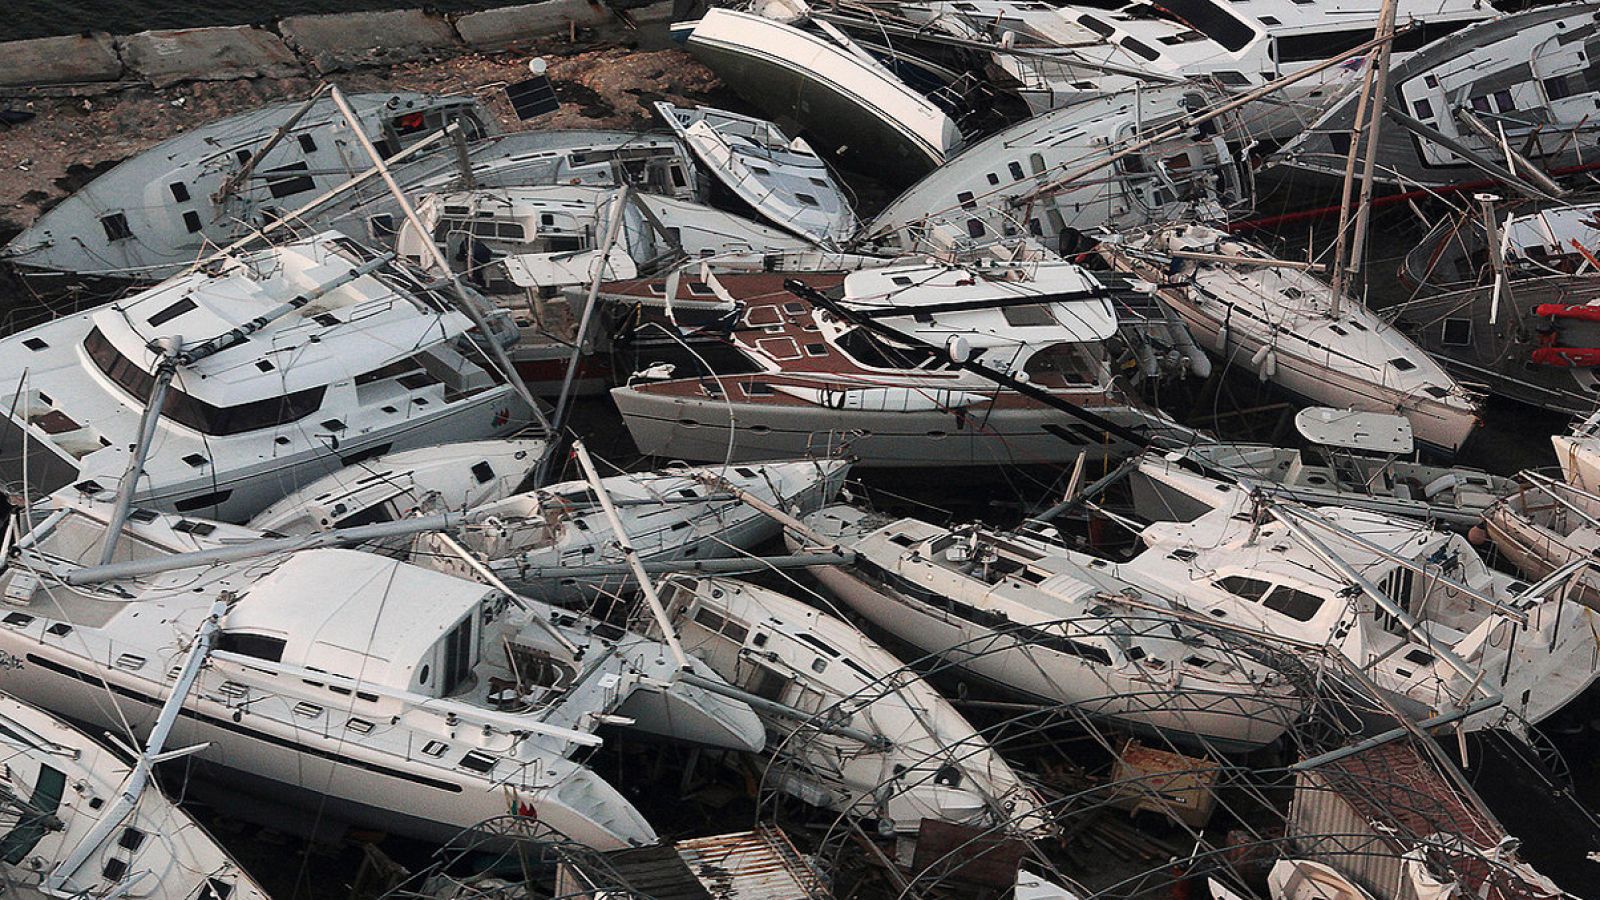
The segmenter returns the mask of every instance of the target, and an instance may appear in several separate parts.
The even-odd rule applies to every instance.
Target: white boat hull
[[[1182,688],[1152,680],[1105,675],[1101,669],[1073,656],[1024,643],[959,619],[938,615],[930,609],[894,599],[863,578],[836,566],[811,569],[823,584],[865,618],[899,638],[990,683],[1051,704],[1068,704],[1090,715],[1116,719],[1119,723],[1195,743],[1205,742],[1229,752],[1254,750],[1281,737],[1300,710],[1286,687],[1284,696],[1275,697],[1265,688],[1251,694],[1213,691],[1186,685]]]
[[[333,709],[297,728],[226,706],[200,688],[186,702],[168,744],[172,746],[206,745],[196,756],[272,792],[275,800],[282,791],[301,793],[337,807],[353,821],[423,840],[446,842],[485,821],[515,813],[529,817],[573,840],[603,850],[653,843],[655,833],[628,801],[592,772],[562,757],[541,759],[539,771],[558,773],[541,787],[509,785],[504,790],[484,791],[482,780],[452,777],[454,772],[433,765],[425,772],[407,769],[403,761],[367,751],[357,742],[343,740],[344,722]],[[140,738],[147,734],[164,699],[162,686],[98,666],[50,647],[11,627],[0,635],[0,658],[7,662],[0,674],[0,687],[19,697],[45,703],[69,718],[121,733],[123,716]],[[107,695],[117,697],[115,710]],[[36,619],[33,630],[44,628]]]
[[[1084,452],[1091,462],[1125,456],[1134,448],[1057,410],[1041,407],[996,409],[964,418],[941,410],[894,412],[822,409],[817,407],[733,404],[732,416],[724,400],[657,396],[623,386],[611,394],[639,451],[653,456],[720,462],[731,452],[733,461],[753,461],[848,453],[862,467],[976,466],[1072,463]],[[1093,411],[1128,427],[1162,427],[1157,417],[1128,406],[1095,407]]]

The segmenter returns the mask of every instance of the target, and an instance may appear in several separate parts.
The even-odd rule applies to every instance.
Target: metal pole
[[[464,132],[459,127],[460,120],[458,119],[453,123],[458,126],[451,132],[463,188],[470,191],[476,189],[476,183],[471,165],[469,152]]]
[[[1546,173],[1539,169],[1523,155],[1510,150],[1507,146],[1504,151],[1508,154],[1507,164],[1528,178],[1534,185],[1556,197],[1564,196],[1568,193]],[[1463,107],[1456,110],[1457,119],[1491,144],[1501,143],[1503,138],[1490,129],[1468,108]]]
[[[195,262],[187,271],[192,272],[211,261],[230,254],[257,240],[261,239],[292,222],[302,219],[307,214],[338,196],[363,183],[379,172],[374,166],[332,188],[298,208],[274,220],[263,227],[206,257]],[[401,162],[437,142],[444,136],[451,133],[457,126],[453,124],[447,128],[430,135],[391,157],[386,161],[390,164]]]
[[[1351,275],[1358,273],[1364,265],[1365,244],[1369,227],[1375,170],[1391,60],[1392,40],[1387,40],[1378,48],[1374,74],[1373,107],[1370,111],[1366,130],[1365,149],[1360,196],[1358,201],[1356,226],[1347,266]],[[1393,37],[1397,0],[1386,0],[1380,12],[1379,36],[1389,38]]]
[[[1427,567],[1345,529],[1340,528],[1316,516],[1302,514],[1295,510],[1280,508],[1276,511],[1303,519],[1304,523],[1320,528],[1373,554],[1389,560],[1404,568],[1423,576],[1443,583],[1450,588],[1511,618],[1523,625],[1527,625],[1527,615],[1459,581],[1444,577],[1442,573],[1430,571]],[[1259,491],[1269,495],[1271,491]]]
[[[1024,524],[1048,525],[1054,520],[1075,510],[1088,500],[1129,475],[1141,463],[1142,455],[1134,455],[1126,459],[1110,472],[1080,490],[1073,492],[1061,502],[1037,514],[1028,517]]]
[[[572,387],[585,350],[585,343],[598,299],[599,290],[607,269],[610,253],[620,232],[632,186],[625,184],[613,194],[610,205],[611,215],[598,257],[598,264],[590,285],[558,399],[549,427],[552,447],[559,441],[570,404]],[[542,487],[555,454],[547,452],[539,464],[534,484]]]
[[[571,446],[576,458],[598,499],[621,550],[635,578],[673,656],[681,670],[689,671],[690,665],[652,582],[643,567],[603,482],[583,442],[576,439]]]
[[[892,746],[891,742],[882,735],[859,730],[842,724],[830,722],[818,715],[744,691],[719,680],[708,679],[688,671],[679,675],[684,682],[712,693],[740,701],[756,709],[805,723],[823,732],[847,738],[874,748],[885,749]]]
[[[443,278],[447,280],[458,302],[458,307],[472,322],[479,332],[481,340],[540,425],[548,432],[550,425],[505,350],[495,338],[481,310],[466,290],[421,222],[411,204],[395,180],[337,86],[330,88],[332,99],[351,126],[355,137],[374,164],[410,224],[417,232]]]
[[[111,805],[102,811],[94,826],[51,871],[40,887],[49,893],[63,894],[67,880],[116,833],[126,825],[151,777],[153,764],[161,755],[170,732],[212,646],[213,636],[227,610],[231,595],[226,592],[220,595],[199,627],[168,698],[163,704],[146,742],[144,750],[136,761],[128,779]]]
[[[694,560],[652,560],[640,561],[644,569],[649,574],[724,574],[766,569],[802,568],[826,565],[849,565],[858,558],[852,550],[821,553],[805,553],[773,556]],[[624,564],[614,565],[558,566],[542,566],[519,569],[519,577],[529,579],[564,578],[592,578],[632,574],[632,567]]]
[[[189,349],[176,352],[176,362],[186,367],[235,345],[280,318],[302,308],[336,289],[383,268],[397,257],[391,252],[356,266],[231,330],[202,342]]]
[[[839,552],[837,543],[808,526],[801,520],[719,476],[704,472],[694,476],[697,480],[709,487],[729,492],[739,500],[774,519],[790,530],[798,533],[818,546],[835,548],[835,552]]]
[[[102,566],[111,562],[130,511],[138,480],[141,476],[164,409],[171,382],[177,371],[177,355],[182,349],[182,337],[156,339],[152,344],[160,349],[161,355],[157,368],[151,394],[142,413],[137,436],[127,467],[119,482],[100,556],[99,562]]]
[[[1233,99],[1201,115],[1183,119],[1150,137],[1133,143],[1118,151],[1010,200],[1011,206],[1025,206],[1037,200],[1054,194],[1073,182],[1110,166],[1122,159],[1181,134],[1196,126],[1227,114],[1275,92],[1325,71],[1392,39],[1394,34],[1364,42],[1322,62],[1287,76],[1276,79],[1258,88],[1237,96]]]
[[[1492,272],[1494,276],[1490,297],[1489,325],[1498,325],[1502,291],[1506,284],[1504,261],[1501,250],[1501,241],[1495,208],[1495,203],[1501,199],[1492,193],[1485,192],[1474,194],[1474,199],[1479,202]],[[1517,312],[1513,306],[1513,315]]]
[[[1409,727],[1398,727],[1351,745],[1306,759],[1289,767],[1290,771],[1299,772],[1352,756],[1412,734],[1414,729],[1429,729],[1452,723],[1493,708],[1501,703],[1501,698],[1496,695],[1468,705],[1450,713],[1434,716],[1414,723]]]
[[[446,547],[462,559],[476,573],[493,587],[506,594],[521,609],[531,614],[530,618],[569,653],[576,657],[581,657],[583,651],[553,624],[535,612],[533,604],[513,591],[472,553],[448,534],[440,532],[435,536],[444,543]]]
[[[1329,317],[1338,317],[1346,286],[1346,278],[1348,273],[1347,252],[1352,195],[1354,191],[1356,162],[1360,155],[1371,105],[1378,53],[1374,53],[1367,61],[1367,67],[1362,76],[1362,82],[1350,134],[1350,145],[1347,151],[1342,185],[1331,277],[1331,299]],[[1394,6],[1392,0],[1385,0],[1380,15],[1379,33],[1383,33],[1383,23],[1388,23],[1392,32],[1392,14]]]
[[[446,529],[473,520],[462,513],[443,513],[429,516],[328,531],[309,535],[263,539],[204,550],[167,554],[145,559],[82,567],[61,575],[63,583],[77,586],[153,574],[204,565],[237,561],[279,553],[349,544],[378,539]]]
[[[1481,685],[1481,671],[1470,666],[1449,648],[1445,646],[1424,629],[1408,612],[1352,566],[1334,553],[1322,542],[1296,521],[1298,516],[1269,502],[1267,509],[1279,521],[1305,546],[1326,564],[1334,568],[1399,622],[1410,634],[1470,682],[1473,690],[1482,690],[1493,697],[1497,704],[1502,696]]]
[[[220,203],[248,178],[263,158],[276,147],[295,125],[310,111],[321,96],[330,87],[326,82],[317,87],[313,93],[295,113],[277,129],[270,139],[244,163],[242,167],[225,181],[211,197],[213,203]]]

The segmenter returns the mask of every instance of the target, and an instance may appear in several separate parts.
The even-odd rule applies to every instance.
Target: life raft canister
[[[1575,368],[1600,366],[1600,348],[1565,347],[1556,344],[1560,333],[1556,330],[1540,335],[1540,345],[1531,352],[1531,361],[1536,364],[1556,367]],[[1548,303],[1537,305],[1533,311],[1536,316],[1557,321],[1564,319],[1583,322],[1600,322],[1600,306]]]

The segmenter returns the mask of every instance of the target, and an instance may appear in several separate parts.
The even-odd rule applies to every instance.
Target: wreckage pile
[[[11,238],[0,258],[33,291],[72,293],[80,310],[0,338],[0,471],[10,502],[0,554],[0,740],[13,744],[3,871],[18,888],[59,895],[266,895],[152,780],[160,770],[313,811],[317,820],[452,848],[435,866],[384,883],[388,896],[1018,896],[1356,898],[1561,897],[1573,870],[1478,796],[1472,754],[1514,760],[1566,816],[1582,813],[1548,732],[1575,718],[1599,673],[1600,385],[1594,206],[1576,193],[1596,151],[1595,3],[1503,13],[1479,2],[1162,0],[1115,9],[994,0],[874,5],[764,0],[673,24],[670,33],[749,104],[736,110],[659,100],[656,129],[545,128],[561,102],[541,60],[502,97],[530,127],[508,131],[477,96],[333,85],[179,133],[103,173]],[[1454,458],[1479,440],[1489,395],[1588,418],[1554,440],[1560,471],[1477,471]],[[1380,310],[1372,210],[1396,202],[1450,209],[1402,261],[1406,301]],[[1269,186],[1291,183],[1338,223],[1323,249],[1295,247],[1254,215]],[[1283,415],[1266,441],[1247,426],[1258,409],[1216,414],[1231,381],[1269,386]],[[1001,478],[1026,498],[1014,508],[978,496]],[[116,754],[55,718],[112,731]],[[698,825],[681,798],[721,798]]]

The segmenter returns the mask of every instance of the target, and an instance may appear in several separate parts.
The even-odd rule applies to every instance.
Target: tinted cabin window
[[[267,184],[272,197],[283,198],[315,189],[315,182],[307,175],[298,175],[293,173],[306,171],[309,166],[305,163],[296,163],[291,165],[280,167],[265,173],[268,177]]]
[[[108,241],[116,241],[123,240],[133,237],[132,232],[125,215],[121,213],[114,213],[102,217],[100,221]]]
[[[460,622],[444,639],[445,659],[442,676],[441,696],[447,696],[453,693],[471,677],[471,646],[473,618],[469,617]]]
[[[1251,28],[1210,0],[1163,0],[1162,8],[1232,52],[1236,52],[1249,44],[1256,34]],[[1338,51],[1330,48],[1319,59],[1332,55]]]
[[[1280,587],[1269,594],[1264,602],[1265,606],[1299,621],[1308,621],[1316,615],[1323,601],[1317,596],[1286,587]]]
[[[227,652],[274,662],[280,662],[286,641],[278,638],[242,632],[230,632],[224,631],[217,636],[216,649]]]
[[[1218,586],[1235,595],[1251,601],[1259,601],[1272,586],[1269,582],[1258,579],[1241,576],[1229,576],[1216,582]]]
[[[206,434],[229,435],[266,428],[304,418],[321,408],[325,387],[320,386],[230,407],[216,407],[188,395],[174,387],[170,388],[163,413],[167,418]],[[154,387],[154,377],[115,348],[95,327],[84,340],[85,350],[97,367],[123,390],[142,402],[147,402]]]

